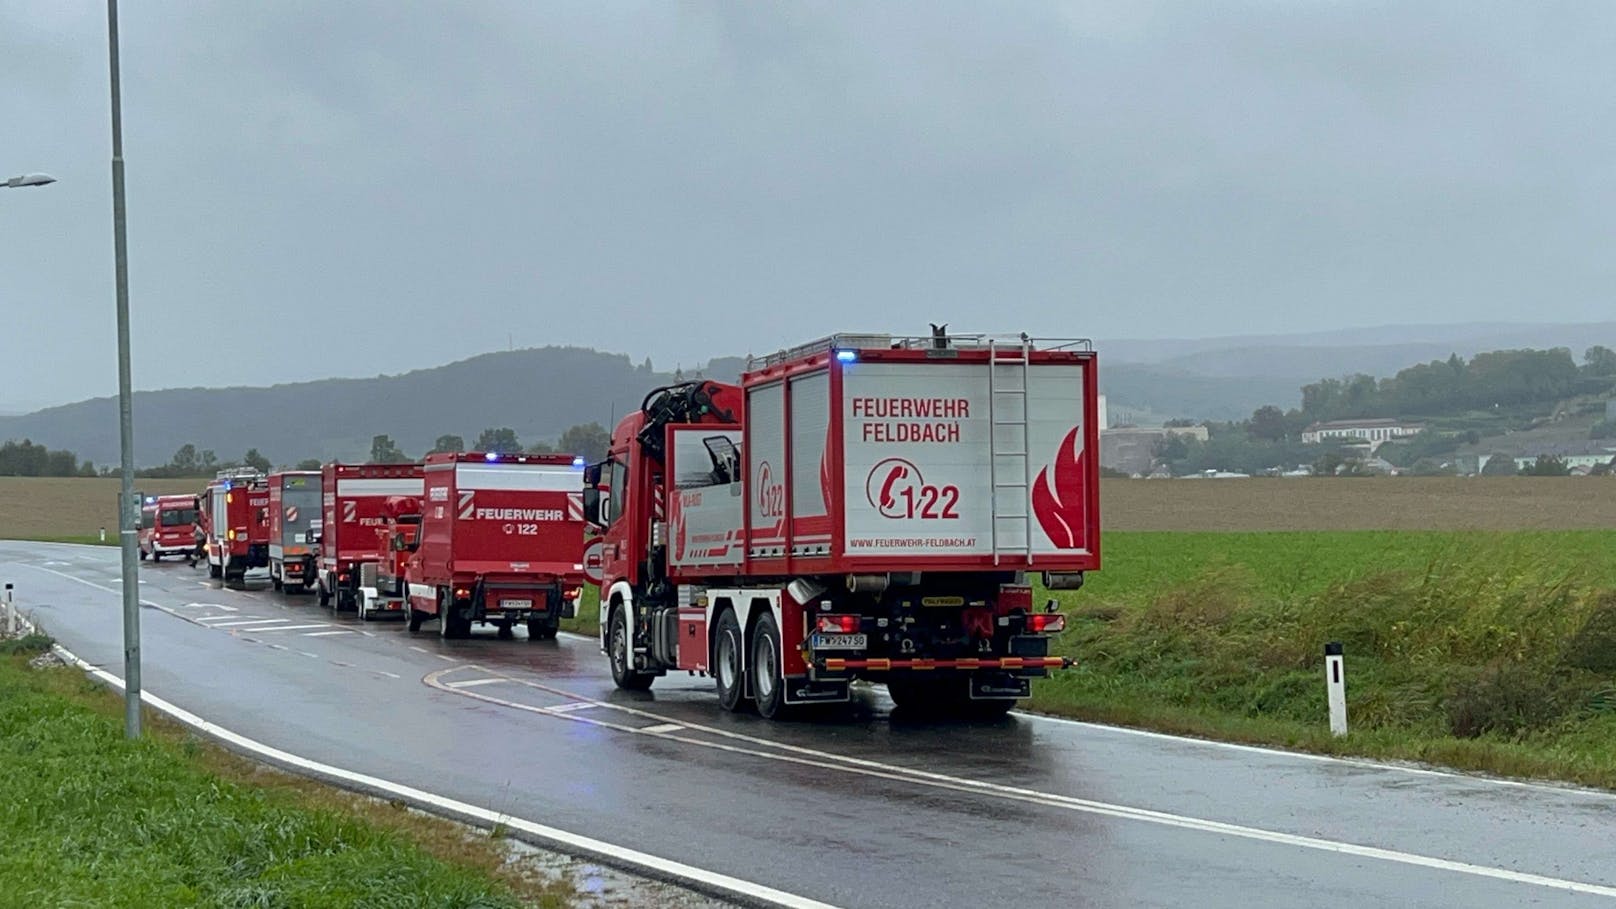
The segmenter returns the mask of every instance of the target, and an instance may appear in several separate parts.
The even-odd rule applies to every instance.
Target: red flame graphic
[[[1073,428],[1062,441],[1053,466],[1053,478],[1050,467],[1041,468],[1032,492],[1032,507],[1040,525],[1058,549],[1078,549],[1082,547],[1085,527],[1084,498],[1086,473],[1083,462],[1084,453],[1077,449],[1080,428]]]

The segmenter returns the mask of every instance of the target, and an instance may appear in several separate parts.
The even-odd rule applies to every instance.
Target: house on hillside
[[[1416,435],[1425,429],[1424,424],[1411,423],[1389,418],[1342,420],[1313,423],[1302,432],[1301,439],[1304,444],[1316,444],[1329,440],[1359,441],[1368,442],[1371,452],[1384,442]]]

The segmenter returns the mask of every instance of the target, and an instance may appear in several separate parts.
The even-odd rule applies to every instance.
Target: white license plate
[[[867,634],[825,634],[815,633],[811,639],[811,647],[815,650],[862,650],[867,648]]]
[[[533,604],[532,599],[506,599],[499,602],[502,609],[531,609]]]

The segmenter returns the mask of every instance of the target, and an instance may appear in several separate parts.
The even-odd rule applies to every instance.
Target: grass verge
[[[1107,535],[1106,565],[1084,592],[1060,595],[1071,622],[1058,647],[1078,665],[1034,686],[1032,710],[1197,736],[1334,753],[1416,760],[1512,776],[1557,779],[1616,789],[1616,532],[1583,531],[1492,533],[1389,532],[1207,533],[1119,533]],[[1350,735],[1335,739],[1328,734],[1322,675],[1322,646],[1331,640],[1344,643]]]
[[[7,768],[0,816],[0,892],[20,905],[316,907],[337,906],[462,907],[571,906],[571,887],[516,868],[499,840],[452,823],[274,771],[202,742],[175,724],[150,716],[145,739],[132,742],[122,738],[120,702],[75,669],[29,669],[29,649],[17,643],[16,653],[0,654],[0,765]]]

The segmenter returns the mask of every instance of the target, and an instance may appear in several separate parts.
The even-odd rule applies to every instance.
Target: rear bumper
[[[817,657],[810,663],[817,669],[828,672],[857,671],[900,671],[955,670],[969,671],[986,670],[1035,670],[1062,669],[1070,667],[1074,661],[1066,657],[1021,657],[934,659],[845,658]]]

